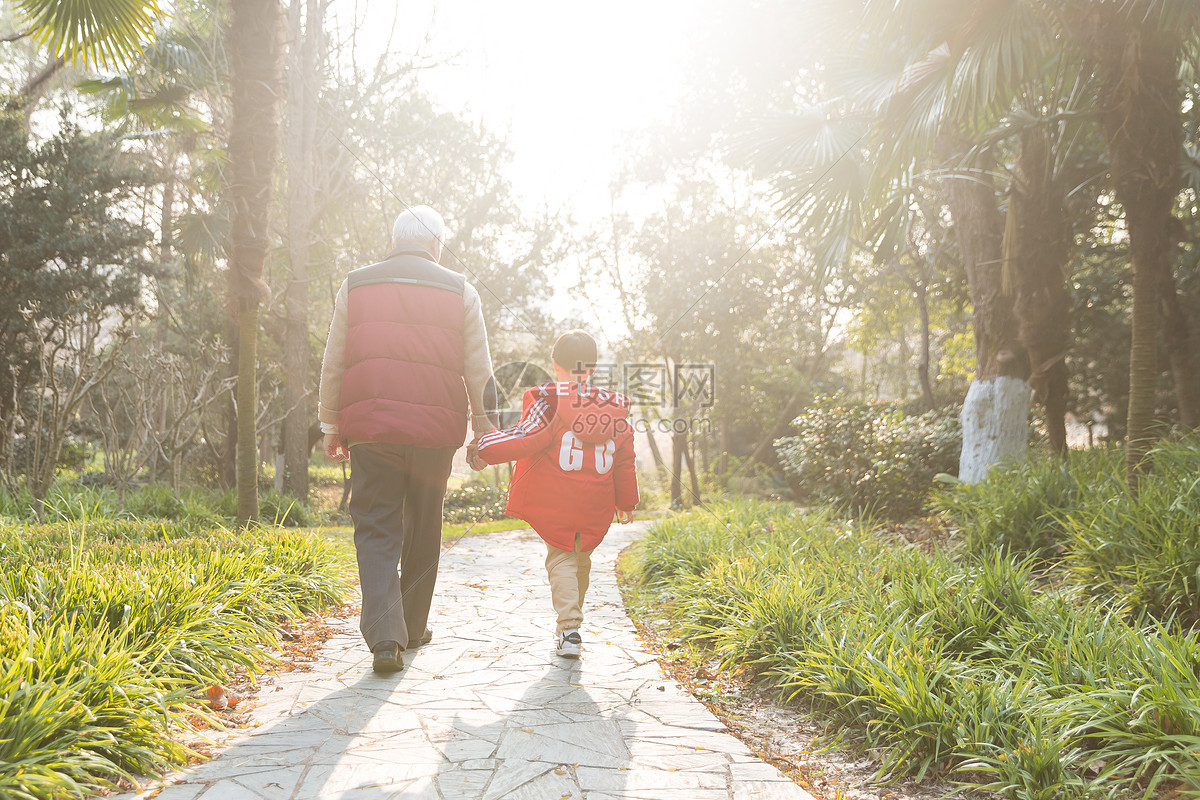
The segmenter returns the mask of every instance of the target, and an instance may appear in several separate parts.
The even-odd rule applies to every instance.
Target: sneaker
[[[373,671],[378,674],[387,674],[397,672],[403,668],[403,661],[400,648],[397,642],[388,640],[378,643],[373,649]]]
[[[578,629],[568,629],[559,634],[556,652],[558,656],[567,658],[576,659],[580,657],[581,651],[582,640]]]
[[[433,636],[432,630],[430,628],[426,627],[422,635],[417,638],[410,639],[407,644],[407,649],[413,649],[428,643],[432,640]]]

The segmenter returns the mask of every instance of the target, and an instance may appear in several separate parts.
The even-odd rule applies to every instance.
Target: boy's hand
[[[470,468],[476,471],[484,470],[489,464],[478,455],[478,441],[477,439],[468,445],[467,454],[467,461]]]
[[[629,524],[633,519],[633,511],[623,511],[618,509],[616,513],[616,521],[621,524]]]
[[[323,442],[324,451],[327,457],[332,461],[337,462],[348,461],[350,457],[348,450],[338,434],[325,434]]]

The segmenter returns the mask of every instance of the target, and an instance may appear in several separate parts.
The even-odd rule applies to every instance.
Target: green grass
[[[159,772],[188,757],[176,737],[191,726],[188,696],[211,684],[224,682],[238,669],[254,670],[265,660],[281,623],[342,602],[350,587],[352,555],[346,544],[313,533],[261,528],[238,532],[218,528],[198,532],[185,525],[131,520],[84,523],[0,526],[0,731],[0,797],[25,800],[74,796],[113,786],[122,778]]]
[[[1179,441],[1163,441],[1150,452],[1152,468],[1134,499],[1123,479],[1123,453],[1119,448],[1072,453],[1066,462],[1040,455],[997,469],[979,484],[951,486],[935,495],[934,506],[961,532],[966,552],[977,555],[998,552],[1035,559],[1043,568],[1065,567],[1069,579],[1101,601],[1113,601],[1129,618],[1163,622],[1182,630],[1200,624],[1200,480],[1200,438],[1193,435]]]
[[[467,536],[527,528],[528,524],[522,520],[509,518],[477,522],[443,523],[442,542],[446,544]],[[352,541],[353,529],[347,526],[332,528],[319,528],[313,530],[328,536],[347,541]]]
[[[1123,452],[1118,448],[1069,452],[1065,461],[1038,452],[1014,463],[993,468],[986,479],[974,484],[953,484],[934,492],[930,506],[962,531],[966,547],[973,553],[1000,551],[1019,556],[1029,555],[1044,561],[1057,560],[1065,551],[1067,544],[1064,515],[1078,508],[1093,504],[1122,491]]]
[[[85,485],[59,479],[46,497],[42,523],[98,523],[114,519],[166,521],[193,531],[232,525],[236,517],[236,494],[233,490],[221,491],[189,486],[177,494],[164,484],[152,484],[131,489],[125,494],[123,508],[117,490],[111,487]],[[293,498],[268,490],[259,491],[260,518],[264,523],[289,527],[303,527],[312,524],[313,516],[305,506]],[[15,495],[0,487],[0,523],[36,523],[33,498],[26,489],[19,490]]]
[[[863,746],[879,754],[881,775],[890,778],[936,776],[1022,799],[1151,796],[1171,786],[1186,796],[1200,796],[1200,645],[1194,632],[1126,614],[1123,604],[1063,580],[1049,583],[1033,573],[1037,559],[998,553],[958,561],[945,552],[926,553],[859,524],[782,505],[740,501],[671,518],[654,526],[632,551],[629,566],[645,613],[666,614],[672,636],[701,646],[731,667],[748,667],[784,697],[805,697],[856,735]]]

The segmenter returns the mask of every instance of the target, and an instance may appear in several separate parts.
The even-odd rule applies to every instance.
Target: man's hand
[[[323,445],[326,456],[332,461],[337,462],[348,461],[351,457],[339,434],[325,434]]]
[[[468,445],[467,454],[467,462],[472,470],[479,471],[489,466],[487,462],[480,457],[478,453],[478,437]]]
[[[625,511],[618,509],[616,513],[616,521],[621,524],[629,524],[633,519],[633,511]]]

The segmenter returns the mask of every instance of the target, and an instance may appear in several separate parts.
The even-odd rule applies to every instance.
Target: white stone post
[[[1031,390],[1027,382],[1017,377],[1000,377],[992,379],[972,381],[964,401],[961,417],[963,437],[960,465],[959,479],[965,483],[974,483],[982,480],[993,465],[1020,456],[1028,447]]]

